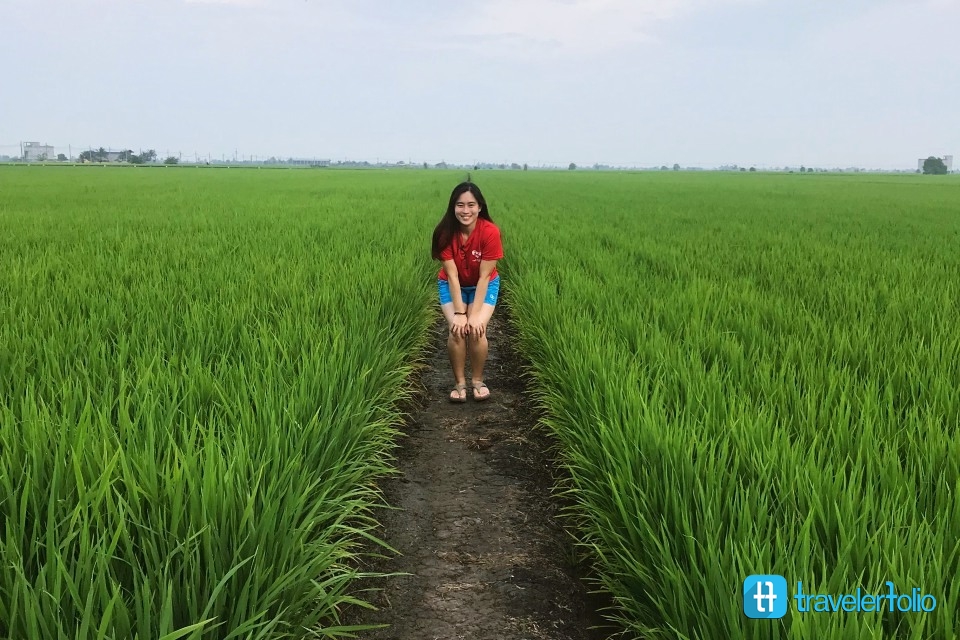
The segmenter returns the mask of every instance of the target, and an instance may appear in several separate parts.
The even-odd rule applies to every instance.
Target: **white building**
[[[305,159],[299,158],[289,158],[285,164],[302,166],[321,167],[328,167],[330,164],[330,160]]]
[[[25,142],[23,145],[24,161],[56,160],[54,147],[47,145],[42,145],[37,142]]]

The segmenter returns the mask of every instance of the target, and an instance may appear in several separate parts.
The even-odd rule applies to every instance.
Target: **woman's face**
[[[457,218],[462,225],[468,226],[477,220],[480,210],[479,204],[474,195],[468,191],[460,195],[455,205],[455,213]]]

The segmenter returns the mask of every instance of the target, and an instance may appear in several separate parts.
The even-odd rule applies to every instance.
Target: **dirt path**
[[[446,350],[446,328],[440,316],[434,331],[434,352],[422,377],[423,390],[398,453],[399,476],[383,485],[387,502],[401,509],[380,513],[385,540],[404,555],[367,567],[376,571],[405,572],[413,575],[389,578],[382,592],[368,596],[380,611],[362,613],[360,623],[388,623],[391,627],[358,635],[365,640],[504,640],[519,639],[596,640],[607,635],[588,628],[603,623],[590,609],[583,583],[575,577],[569,540],[554,520],[560,507],[552,497],[546,437],[531,429],[537,420],[531,403],[523,394],[519,361],[500,309],[489,325],[489,353],[485,376],[492,393],[489,401],[454,404],[446,400],[453,381]]]

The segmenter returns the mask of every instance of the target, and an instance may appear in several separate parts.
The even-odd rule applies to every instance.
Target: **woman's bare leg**
[[[454,321],[454,307],[452,302],[446,304],[440,305],[448,324],[448,337],[447,342],[449,358],[455,379],[457,385],[465,385],[465,368],[467,347],[465,338],[461,336],[455,336],[450,330]],[[455,390],[451,392],[451,398],[454,398],[457,393]]]
[[[469,350],[471,363],[472,383],[475,386],[482,382],[485,363],[488,353],[488,343],[486,333],[478,338],[473,335],[468,336],[467,345]],[[480,314],[479,318],[486,326],[493,314],[495,306],[485,303],[483,303],[480,309]],[[481,392],[474,388],[474,396],[478,398],[486,397],[489,395],[489,391],[485,389]],[[473,305],[468,306],[468,317],[472,310]]]

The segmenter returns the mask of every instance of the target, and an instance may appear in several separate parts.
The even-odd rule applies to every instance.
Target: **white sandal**
[[[491,394],[490,395],[489,389],[484,382],[480,381],[480,382],[473,383],[473,399],[478,402],[485,401],[489,399]],[[483,388],[487,388],[489,392],[484,396],[477,396],[477,392]]]
[[[465,383],[461,384],[457,384],[453,391],[457,392],[458,396],[461,394],[463,395],[459,397],[454,397],[452,393],[449,397],[450,402],[459,403],[465,403],[467,399],[466,396],[466,389],[467,385]]]

